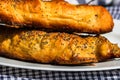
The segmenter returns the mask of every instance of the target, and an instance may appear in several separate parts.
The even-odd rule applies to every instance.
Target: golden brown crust
[[[66,64],[75,64],[92,63],[102,61],[116,57],[120,57],[120,48],[118,48],[118,46],[111,43],[105,38],[101,36],[92,37],[81,37],[76,35],[64,33],[52,32],[47,32],[36,30],[32,30],[12,29],[8,28],[2,29],[0,27],[0,55],[2,55],[13,58],[22,60],[35,61],[33,62],[47,63]]]
[[[83,5],[73,5],[66,2],[62,0],[53,0],[50,2],[44,2],[41,0],[19,0],[18,2],[13,0],[0,0],[0,18],[2,23],[11,24],[16,27],[24,27],[22,26],[30,27],[45,28],[58,31],[63,31],[61,30],[68,31],[79,32],[94,33],[98,34],[112,31],[113,27],[113,20],[110,14],[105,8],[101,6]],[[20,26],[15,26],[18,25]]]

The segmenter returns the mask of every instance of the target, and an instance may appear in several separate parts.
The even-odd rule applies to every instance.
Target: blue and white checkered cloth
[[[27,69],[15,68],[3,66],[0,66],[0,80],[120,80],[120,70],[117,69],[115,70],[99,71],[90,71],[92,72],[88,71],[85,72],[81,71],[83,72],[76,71],[78,72],[68,72],[52,71],[48,71],[32,70]]]
[[[109,11],[113,17],[115,19],[116,19],[120,20],[120,5],[118,6],[114,6],[106,7]]]
[[[53,71],[49,71],[33,70],[25,69],[17,68],[2,66],[0,66],[0,80],[120,80],[120,69],[111,70],[103,71],[90,71],[92,72],[88,71],[84,72],[85,71],[79,72],[80,71],[74,72],[67,72]],[[120,6],[112,6],[110,7],[106,7],[112,15],[114,19],[116,19],[120,20]]]

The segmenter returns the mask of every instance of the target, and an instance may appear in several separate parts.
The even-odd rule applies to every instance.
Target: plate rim
[[[71,72],[78,71],[100,71],[103,70],[101,71],[107,70],[120,69],[120,65],[118,66],[104,67],[100,68],[102,67],[97,68],[93,66],[60,66],[62,67],[64,67],[60,69],[59,67],[59,69],[55,67],[58,67],[53,65],[48,64],[44,64],[34,63],[26,62],[17,60],[5,58],[4,57],[0,57],[0,59],[5,60],[9,60],[14,62],[12,63],[16,62],[25,64],[29,65],[27,67],[22,65],[10,64],[9,62],[7,63],[8,62],[4,63],[4,61],[2,62],[0,62],[0,65],[5,66],[17,68],[26,69],[37,70],[52,71],[67,71]],[[81,68],[77,69],[75,68],[77,67],[85,67],[87,68],[79,69]],[[42,67],[43,66],[52,66],[52,68],[46,67]],[[114,62],[119,62],[119,60],[117,61],[118,60],[114,61],[110,61],[112,62],[116,63]],[[30,65],[35,65],[31,67]],[[37,65],[38,67],[34,67]],[[97,64],[99,63],[94,63]],[[42,66],[40,67],[38,66]],[[73,68],[71,67],[75,67]]]

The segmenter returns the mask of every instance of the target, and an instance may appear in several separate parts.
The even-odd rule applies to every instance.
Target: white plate
[[[16,60],[8,59],[9,58],[0,57],[0,65],[10,66],[14,67],[23,68],[29,69],[40,70],[45,70],[60,71],[92,71],[105,70],[116,69],[120,69],[120,60],[109,61],[105,62],[96,63],[95,66],[58,66],[46,64],[41,64],[35,63],[25,62]],[[113,43],[115,43],[119,44],[120,47],[120,21],[118,20],[114,20],[115,25],[113,31],[109,33],[103,35],[106,37]]]

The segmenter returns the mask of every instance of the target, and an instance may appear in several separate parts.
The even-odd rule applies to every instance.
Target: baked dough
[[[18,27],[16,28],[23,27],[35,27],[40,29],[43,28],[55,31],[74,32],[85,33],[93,33],[97,34],[106,33],[112,31],[113,27],[113,20],[110,14],[105,8],[101,6],[87,5],[74,5],[64,1],[65,0],[54,0],[47,2],[40,0],[4,0],[0,0],[0,22],[9,25],[11,25],[11,27]]]
[[[32,30],[12,29],[9,28],[5,29],[1,29],[0,27],[0,55],[1,55],[12,58],[21,60],[37,62],[42,63],[47,63],[52,64],[50,63],[61,64],[79,64],[77,65],[88,63],[93,63],[101,61],[105,61],[112,58],[119,57],[120,57],[120,48],[115,44],[110,43],[105,37],[99,36],[90,36],[84,37],[76,35],[66,33],[54,32],[48,32],[36,30]]]

